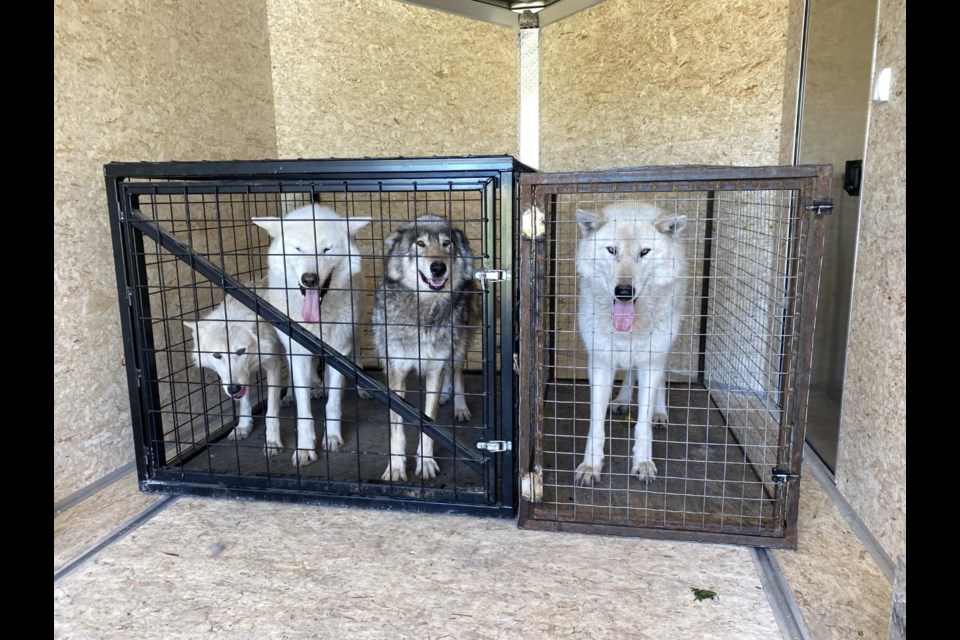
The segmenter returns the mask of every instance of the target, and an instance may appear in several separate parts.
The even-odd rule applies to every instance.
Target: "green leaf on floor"
[[[713,599],[718,598],[716,592],[710,590],[704,589],[691,588],[693,592],[696,601],[701,601],[707,599]]]

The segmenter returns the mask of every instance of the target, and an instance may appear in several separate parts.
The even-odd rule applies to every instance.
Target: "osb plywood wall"
[[[133,459],[129,403],[124,369],[113,255],[106,206],[102,165],[111,161],[248,158],[270,157],[276,154],[269,51],[266,27],[266,8],[262,0],[200,0],[188,3],[102,0],[57,0],[54,5],[54,294],[55,306],[54,329],[54,503]]]
[[[892,67],[893,85],[889,103],[872,103],[866,145],[860,231],[852,308],[843,411],[837,469],[837,485],[890,556],[906,553],[906,99],[906,0],[880,0],[875,68]]]
[[[694,2],[675,0],[651,4],[629,0],[609,0],[543,28],[541,36],[541,171],[559,171],[669,164],[719,164],[752,165],[776,164],[779,160],[789,1],[737,0],[726,2]]]
[[[390,0],[335,2],[268,0],[276,112],[278,151],[281,157],[378,157],[505,154],[517,156],[517,30]]]

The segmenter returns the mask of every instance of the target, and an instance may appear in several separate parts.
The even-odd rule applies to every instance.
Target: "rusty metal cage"
[[[143,163],[110,163],[105,168],[139,482],[143,491],[316,503],[325,502],[514,516],[516,466],[512,454],[516,399],[511,350],[516,340],[513,283],[497,276],[514,270],[513,231],[520,173],[531,170],[509,156]],[[472,247],[471,302],[478,310],[461,361],[468,417],[451,402],[429,417],[424,411],[429,394],[413,373],[404,397],[389,388],[372,335],[376,329],[370,311],[386,262],[385,238],[424,215],[441,216],[462,230]],[[356,228],[355,247],[333,249],[343,257],[343,267],[315,283],[319,296],[343,293],[355,307],[341,320],[300,318],[290,303],[278,303],[271,274],[272,238],[283,237],[282,254],[325,254],[332,248],[319,237],[307,237],[305,247],[296,246],[287,216],[293,210],[322,208],[342,218],[344,231]],[[391,456],[409,460],[422,434],[436,442],[437,476],[383,477]],[[284,406],[279,413],[279,437],[272,439],[268,417],[274,392],[288,400],[309,386],[317,444],[302,445],[299,406]],[[322,328],[337,321],[354,331],[355,341],[343,353],[306,325]],[[319,364],[308,379],[291,380],[289,353],[302,348]],[[396,452],[389,436],[390,411],[401,417],[411,446]],[[326,377],[344,377],[338,417],[331,418]],[[330,279],[356,259],[362,268],[346,286]],[[250,380],[234,378],[240,359],[255,359]],[[219,371],[196,363],[205,355],[232,365]],[[323,437],[332,420],[342,428],[342,444]],[[261,337],[249,346],[238,337],[247,330]],[[204,321],[216,330],[197,337]],[[222,346],[209,347],[219,335]],[[282,377],[270,379],[275,366]]]
[[[518,461],[522,487],[519,518],[521,527],[794,548],[796,544],[800,475],[825,214],[830,212],[830,166],[726,167],[688,166],[577,173],[533,173],[521,176],[520,275],[520,393]],[[657,469],[654,479],[635,474],[635,422],[641,419],[636,392],[603,414],[605,463],[595,482],[585,482],[582,468],[590,423],[592,389],[588,337],[578,323],[585,280],[578,267],[593,273],[576,254],[585,228],[578,224],[578,211],[602,212],[611,205],[632,207],[654,205],[661,214],[686,221],[674,239],[685,252],[685,264],[673,283],[677,332],[666,360],[662,388],[666,406],[666,428],[652,429],[652,461]],[[636,314],[651,313],[640,294],[635,303]],[[625,370],[618,371],[615,385],[630,384]],[[659,389],[641,389],[640,397],[654,398]]]

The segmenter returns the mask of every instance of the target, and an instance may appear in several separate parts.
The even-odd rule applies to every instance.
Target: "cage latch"
[[[512,450],[512,442],[499,440],[492,441],[485,441],[477,442],[477,448],[483,450],[493,453],[497,453]]]
[[[831,214],[834,208],[833,200],[815,200],[810,204],[805,206],[805,209],[814,213],[817,215],[824,215]]]
[[[510,271],[504,270],[482,269],[475,272],[474,277],[482,282],[485,288],[487,282],[499,282],[506,281],[511,279]]]
[[[791,480],[800,478],[801,474],[787,471],[776,466],[772,471],[772,478],[775,483],[784,483]]]

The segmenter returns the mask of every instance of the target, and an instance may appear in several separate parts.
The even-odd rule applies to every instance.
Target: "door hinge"
[[[787,471],[776,466],[772,471],[771,475],[774,482],[781,483],[787,482],[787,481],[800,478],[800,474]]]
[[[494,453],[498,453],[512,450],[512,442],[497,440],[492,441],[485,441],[477,442],[477,448],[483,450]]]
[[[475,272],[474,277],[484,282],[490,281],[495,282],[499,282],[509,280],[511,279],[511,275],[509,271],[505,270],[486,269],[482,269]]]
[[[542,237],[545,233],[545,216],[543,211],[535,205],[533,205],[521,214],[521,232],[522,236],[528,239],[534,239]]]
[[[807,211],[811,211],[817,215],[825,215],[833,213],[834,205],[832,200],[817,200],[819,201],[814,201],[810,204],[804,207]]]

